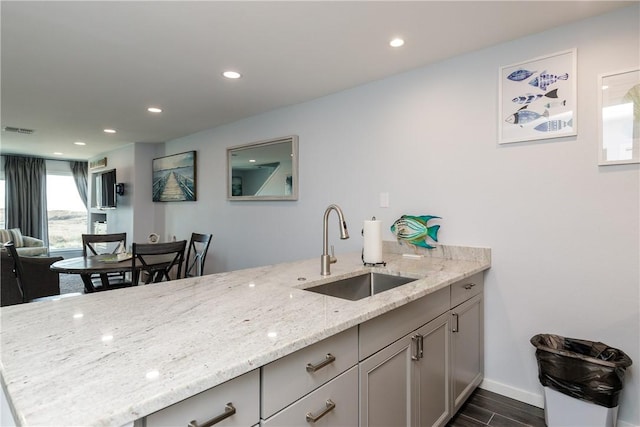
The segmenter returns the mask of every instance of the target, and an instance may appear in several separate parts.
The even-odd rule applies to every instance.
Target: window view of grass
[[[49,238],[49,247],[51,252],[57,249],[61,249],[82,248],[82,240],[81,235],[87,232],[87,211],[52,210],[48,210],[48,216]]]
[[[47,175],[47,199],[48,213],[49,245],[50,251],[54,251],[58,249],[76,249],[82,247],[82,242],[81,235],[87,232],[87,211],[79,195],[72,176],[68,175]]]

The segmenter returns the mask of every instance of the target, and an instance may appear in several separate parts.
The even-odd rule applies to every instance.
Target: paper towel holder
[[[382,266],[382,267],[386,266],[386,262],[383,261],[378,263],[369,263],[364,261],[364,251],[363,249],[362,256],[363,265],[369,267],[378,267]]]
[[[382,266],[382,267],[386,266],[386,262],[382,261],[377,263],[369,263],[364,261],[364,248],[363,248],[361,256],[362,261],[364,266],[371,267],[377,267]],[[364,227],[361,231],[361,234],[364,238]],[[372,216],[372,221],[376,220],[376,216]]]

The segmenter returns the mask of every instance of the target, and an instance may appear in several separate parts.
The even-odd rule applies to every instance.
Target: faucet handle
[[[335,257],[334,246],[335,245],[331,245],[331,254],[329,260],[330,263],[335,263],[337,262],[337,258]]]

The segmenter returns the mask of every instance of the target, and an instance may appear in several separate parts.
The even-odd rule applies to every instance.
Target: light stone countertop
[[[392,242],[384,242],[384,255],[387,265],[372,270],[413,277],[419,280],[359,301],[350,301],[322,295],[300,289],[350,276],[372,268],[362,266],[361,253],[337,254],[338,262],[331,265],[331,276],[321,277],[319,257],[312,259],[92,294],[56,301],[25,304],[0,308],[0,332],[2,385],[14,409],[18,423],[27,426],[120,426],[161,409],[451,284],[490,267],[490,249],[440,246],[417,259],[406,258],[398,254],[411,251]]]

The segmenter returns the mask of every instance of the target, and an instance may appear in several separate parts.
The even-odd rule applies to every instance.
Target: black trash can
[[[603,343],[563,337],[550,334],[537,334],[529,340],[536,348],[536,355],[539,371],[539,379],[545,390],[545,418],[548,426],[569,426],[584,427],[589,426],[616,427],[619,395],[623,387],[625,369],[632,365],[632,361],[623,351],[611,347]]]

